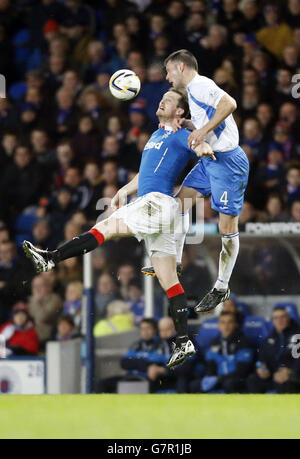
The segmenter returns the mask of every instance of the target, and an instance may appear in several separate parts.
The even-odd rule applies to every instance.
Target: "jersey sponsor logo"
[[[145,147],[144,150],[147,150],[155,148],[155,149],[159,150],[163,144],[163,141],[159,142],[148,142]]]

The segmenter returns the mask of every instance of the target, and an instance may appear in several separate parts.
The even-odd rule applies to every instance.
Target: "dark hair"
[[[61,316],[60,317],[58,320],[58,324],[60,324],[62,322],[67,322],[70,326],[74,327],[75,326],[74,321],[72,317],[72,316],[66,314]]]
[[[188,98],[186,91],[179,90],[177,89],[172,88],[168,91],[178,94],[180,97],[178,103],[178,107],[183,109],[184,111],[183,115],[182,113],[182,118],[190,118],[190,111],[189,107]]]
[[[237,323],[238,323],[237,314],[234,312],[226,311],[222,311],[219,316],[219,318],[229,316],[233,317],[234,321]]]
[[[139,289],[140,290],[142,290],[142,285],[139,279],[137,278],[132,279],[129,283],[128,286],[129,287],[135,287]]]
[[[181,50],[176,51],[171,54],[165,59],[164,64],[166,66],[168,62],[181,62],[198,72],[198,63],[194,55],[189,51],[185,49],[181,49]]]
[[[158,326],[156,320],[152,318],[144,318],[143,320],[142,318],[141,325],[142,323],[146,323],[149,324],[154,329],[155,333],[158,333]]]

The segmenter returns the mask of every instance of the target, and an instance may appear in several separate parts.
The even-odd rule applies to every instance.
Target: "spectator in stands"
[[[299,65],[299,51],[296,45],[295,44],[291,44],[287,46],[286,46],[283,51],[283,62],[292,75],[296,70]]]
[[[252,151],[257,159],[264,159],[265,153],[265,148],[264,148],[262,132],[258,121],[254,118],[247,118],[244,123],[243,128],[243,136],[242,143],[251,147]]]
[[[145,309],[145,301],[142,287],[139,279],[131,279],[128,284],[128,297],[127,302],[129,309],[134,315],[135,325],[138,326],[141,322],[144,317]]]
[[[83,286],[82,282],[77,281],[71,282],[67,285],[65,296],[65,300],[63,306],[63,313],[72,317],[73,320],[77,327],[79,326],[81,317],[80,318],[81,312],[82,301],[83,293]]]
[[[287,172],[286,177],[287,184],[286,188],[287,204],[290,205],[296,200],[300,199],[300,166],[296,164],[290,166]]]
[[[0,225],[0,246],[4,243],[9,242],[10,240],[10,234],[8,229]]]
[[[12,355],[16,356],[37,355],[39,351],[39,341],[37,333],[34,327],[34,324],[29,314],[28,308],[25,303],[19,302],[13,308],[13,319],[0,326],[0,334],[4,337],[8,351],[8,356]]]
[[[124,301],[120,300],[114,300],[107,305],[107,309],[106,318],[101,320],[97,322],[94,328],[94,336],[98,337],[110,334],[124,332],[130,330],[134,328],[134,318],[132,313],[128,311],[128,306]]]
[[[290,27],[299,27],[300,25],[300,4],[298,0],[288,0],[287,5],[287,9],[285,18],[287,23]]]
[[[285,173],[283,165],[284,161],[283,154],[281,147],[275,143],[273,143],[269,146],[269,150],[267,154],[266,163],[261,163],[261,164],[257,173],[257,179],[262,189],[268,192],[281,192],[284,182],[284,177]]]
[[[118,269],[117,276],[119,283],[119,289],[122,297],[125,301],[128,300],[129,291],[129,285],[132,280],[137,277],[136,269],[134,265],[130,263],[123,263]]]
[[[97,289],[95,299],[96,317],[96,321],[97,321],[105,317],[107,312],[107,305],[113,301],[119,298],[116,284],[114,278],[108,273],[102,273],[98,279],[97,284]]]
[[[57,166],[56,169],[56,183],[54,184],[57,188],[63,181],[66,172],[69,167],[73,164],[75,155],[71,141],[67,139],[64,139],[58,143],[56,151]]]
[[[121,360],[121,367],[127,371],[127,375],[133,379],[136,377],[148,379],[150,384],[150,392],[158,391],[160,375],[157,370],[158,365],[163,372],[163,367],[167,360],[167,356],[163,352],[163,344],[158,336],[158,332],[156,320],[148,318],[150,319],[143,319],[139,327],[140,333],[140,339],[132,345]],[[123,377],[117,376],[115,377],[100,381],[99,386],[99,392],[116,392],[117,384]]]
[[[182,271],[181,282],[185,291],[190,299],[195,299],[201,296],[207,288],[212,283],[211,277],[204,262],[200,259],[196,260],[191,251],[186,246],[183,253],[182,262]]]
[[[14,162],[6,169],[6,173],[2,178],[2,198],[12,213],[20,212],[26,208],[27,206],[35,204],[42,191],[43,181],[43,176],[41,172],[41,168],[33,157],[29,149],[26,145],[18,145],[14,155]]]
[[[74,97],[71,91],[63,88],[61,88],[56,92],[57,107],[54,114],[53,125],[53,129],[57,137],[60,138],[63,136],[72,136],[76,131],[78,120],[78,111],[74,104]]]
[[[258,6],[258,2],[255,0],[245,0],[240,3],[240,8],[243,15],[243,19],[241,21],[241,30],[247,34],[252,33],[260,29],[262,25],[262,21],[259,10]]]
[[[277,58],[279,59],[282,57],[282,53],[285,46],[289,44],[292,40],[292,36],[290,27],[285,23],[280,21],[279,13],[278,8],[276,5],[269,3],[264,8],[264,17],[266,24],[266,26],[260,29],[257,33],[257,38],[260,43],[271,53]]]
[[[48,209],[48,216],[52,234],[57,244],[64,240],[64,227],[67,222],[75,212],[76,208],[72,201],[72,195],[70,190],[67,186],[62,186],[58,191],[57,195],[49,204]]]
[[[58,319],[57,330],[56,341],[62,342],[64,341],[68,341],[80,337],[80,335],[77,330],[72,316],[65,314]]]
[[[240,226],[241,230],[245,230],[245,225],[249,222],[255,223],[256,222],[266,222],[267,220],[267,215],[263,212],[256,210],[254,206],[251,202],[245,200],[243,206],[242,211],[240,217]]]
[[[0,246],[0,323],[8,319],[11,307],[17,300],[25,300],[29,292],[28,289],[28,284],[34,275],[32,264],[25,259],[21,258],[17,253],[15,243],[11,241],[5,241]]]
[[[235,314],[230,312],[222,312],[219,317],[219,329],[222,336],[213,340],[208,351],[205,355],[206,368],[204,378],[195,380],[190,383],[190,392],[210,392],[214,390],[221,390],[227,393],[244,392],[246,380],[252,369],[254,360],[254,353],[248,341],[244,335],[239,329],[237,319]]]
[[[47,219],[39,219],[34,225],[32,231],[33,238],[34,240],[34,244],[41,248],[45,250],[51,247],[51,231],[49,223]]]
[[[269,140],[271,139],[273,123],[274,123],[274,112],[272,107],[270,104],[262,103],[257,107],[256,113],[256,117],[260,124],[264,140]]]
[[[169,88],[169,84],[166,82],[163,67],[158,64],[153,64],[148,68],[147,77],[147,82],[143,86],[140,93],[139,97],[146,99],[146,108],[145,106],[146,113],[149,119],[155,122],[159,122],[156,115],[157,108],[160,101]]]
[[[93,123],[93,119],[89,116],[84,116],[80,118],[78,125],[78,131],[73,138],[74,150],[77,158],[80,162],[84,164],[91,158],[97,159],[97,157],[99,154],[99,136],[95,128]]]
[[[0,148],[0,164],[1,170],[4,170],[5,168],[13,163],[13,156],[16,148],[18,144],[18,137],[16,132],[12,131],[5,131],[3,134],[1,143]]]
[[[82,281],[82,265],[76,257],[63,261],[59,266],[58,269],[58,279],[62,284],[65,288],[66,288],[69,282],[77,282]]]
[[[245,317],[244,316],[238,309],[236,301],[233,294],[232,294],[230,298],[223,303],[222,308],[222,312],[228,312],[234,314],[235,314],[237,322],[239,327],[242,327]]]
[[[293,222],[300,222],[300,201],[299,199],[294,201],[291,207],[291,216],[290,221]]]
[[[82,175],[81,171],[79,167],[69,167],[66,171],[64,179],[64,185],[68,187],[71,192],[71,200],[75,208],[80,210],[84,209],[88,204],[88,189],[82,182]]]
[[[289,316],[285,308],[279,307],[274,310],[272,320],[274,328],[269,337],[264,340],[260,346],[256,372],[250,375],[247,380],[247,388],[250,393],[264,393],[273,390],[279,393],[289,393],[300,392],[300,359],[295,359],[292,354],[293,344],[293,337],[300,334],[300,327]]]
[[[47,279],[41,275],[37,275],[32,282],[32,294],[29,299],[28,304],[30,315],[33,317],[42,349],[44,348],[46,341],[52,338],[58,317],[62,308],[62,302],[60,297],[51,290],[51,285]]]
[[[202,74],[211,75],[215,72],[217,68],[221,66],[225,55],[227,54],[228,48],[228,33],[227,29],[223,26],[219,24],[214,24],[209,27],[208,33],[207,37],[204,37],[200,42],[201,47],[196,55],[199,58],[200,62],[205,62],[200,69]]]
[[[282,195],[274,193],[276,194],[270,194],[268,197],[266,204],[266,211],[268,215],[268,220],[271,222],[281,222],[289,220],[287,214],[284,210],[284,204],[281,196]]]

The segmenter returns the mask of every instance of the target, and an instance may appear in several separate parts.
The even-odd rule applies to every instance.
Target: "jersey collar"
[[[188,83],[187,88],[188,90],[194,82],[198,80],[200,75],[198,74],[196,74],[192,80]]]
[[[173,128],[171,126],[163,124],[159,124],[159,127],[167,131],[173,131]]]

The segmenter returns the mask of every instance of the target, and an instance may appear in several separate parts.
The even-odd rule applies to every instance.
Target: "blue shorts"
[[[244,200],[244,195],[248,180],[249,172],[249,163],[246,154],[240,146],[231,151],[215,153],[216,161],[211,158],[202,158],[186,177],[182,186],[193,188],[205,196],[211,195],[211,207],[218,212],[234,216],[240,215]]]

